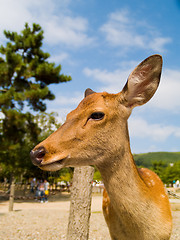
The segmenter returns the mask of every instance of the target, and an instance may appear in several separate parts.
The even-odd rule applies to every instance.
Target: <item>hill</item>
[[[174,162],[180,161],[180,152],[149,152],[151,153],[135,154],[133,155],[137,166],[143,166],[149,168],[151,168],[153,164],[153,162],[162,162],[167,166],[171,163],[176,163]]]

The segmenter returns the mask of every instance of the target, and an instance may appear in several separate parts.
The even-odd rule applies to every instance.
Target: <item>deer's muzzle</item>
[[[42,146],[35,150],[33,150],[30,152],[30,156],[33,164],[37,166],[39,166],[43,160],[44,157],[46,153],[46,149]]]

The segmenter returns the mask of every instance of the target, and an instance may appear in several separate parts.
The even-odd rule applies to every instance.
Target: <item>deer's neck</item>
[[[119,150],[119,154],[117,151],[117,155],[112,158],[105,160],[106,164],[102,166],[98,166],[100,171],[103,179],[104,184],[109,196],[111,204],[116,213],[118,217],[118,221],[117,225],[121,226],[124,230],[127,226],[131,229],[134,229],[134,235],[136,230],[138,236],[139,234],[138,229],[141,229],[137,226],[140,226],[144,220],[144,213],[147,209],[148,204],[144,196],[145,192],[147,191],[147,187],[141,178],[135,165],[129,146],[128,145],[124,148]]]
[[[102,175],[103,180],[107,191],[113,205],[118,205],[119,207],[120,202],[122,207],[126,207],[125,205],[129,206],[130,202],[136,201],[139,196],[140,198],[141,192],[146,187],[139,174],[134,162],[129,146],[126,147],[128,148],[121,150],[119,154],[118,154],[112,158],[106,161],[106,163],[102,168],[100,165],[99,169]]]

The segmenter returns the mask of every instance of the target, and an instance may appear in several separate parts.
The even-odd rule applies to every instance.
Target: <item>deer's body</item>
[[[76,109],[68,115],[65,123],[60,128],[41,143],[31,152],[32,162],[44,170],[55,171],[63,167],[72,166],[96,165],[100,171],[106,188],[103,198],[103,210],[112,240],[167,240],[170,238],[172,222],[169,201],[162,183],[156,174],[147,169],[137,169],[134,162],[131,152],[130,147],[127,121],[134,107],[146,103],[154,94],[158,86],[160,78],[162,63],[162,58],[158,55],[154,55],[143,61],[131,74],[125,86],[119,94],[95,93],[91,90],[86,90],[86,96]]]
[[[154,239],[163,240],[170,238],[171,228],[171,215],[168,198],[164,190],[164,187],[161,181],[156,174],[151,171],[147,169],[141,169],[139,178],[142,178],[142,185],[145,185],[142,193],[142,187],[137,184],[136,179],[135,181],[132,177],[125,189],[118,183],[117,179],[112,180],[116,185],[112,184],[107,187],[107,191],[104,189],[103,198],[103,211],[106,222],[109,228],[110,234],[113,240],[117,239],[122,240],[132,239],[135,240],[150,240]],[[111,200],[111,191],[118,193],[117,199],[115,203]],[[164,208],[169,209],[169,211],[165,211]],[[116,186],[114,190],[112,186]],[[128,174],[127,178],[129,178],[129,172]],[[119,178],[116,175],[115,178]],[[108,190],[109,196],[107,193]],[[158,192],[161,191],[161,194]]]

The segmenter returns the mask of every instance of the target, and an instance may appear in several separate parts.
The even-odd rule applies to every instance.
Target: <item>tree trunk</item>
[[[10,191],[9,204],[9,211],[13,211],[14,200],[15,190],[15,181],[13,176],[12,179],[10,187]]]
[[[92,187],[92,182],[94,173],[94,169],[95,168],[87,166],[89,167],[78,167],[74,169],[73,182],[72,188],[71,191],[71,200],[70,211],[68,229],[67,236],[67,240],[87,240],[89,236],[89,223],[91,212]]]
[[[24,184],[23,195],[26,196],[27,184],[26,180]]]

